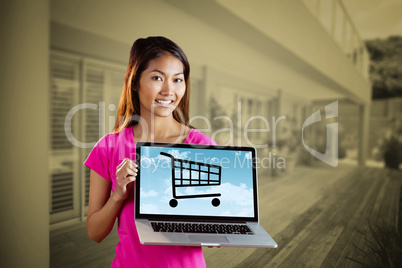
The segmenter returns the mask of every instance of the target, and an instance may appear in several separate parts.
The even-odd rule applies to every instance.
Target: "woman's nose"
[[[173,86],[171,82],[167,81],[166,81],[163,86],[161,93],[164,95],[169,96],[173,95]]]

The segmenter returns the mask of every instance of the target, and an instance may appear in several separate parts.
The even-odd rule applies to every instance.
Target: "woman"
[[[92,150],[85,163],[91,170],[90,177],[90,188],[87,221],[88,234],[91,239],[100,243],[111,231],[115,221],[118,216],[118,232],[120,240],[116,248],[116,256],[111,267],[205,267],[205,261],[201,247],[159,246],[140,245],[134,221],[134,194],[133,187],[137,173],[137,167],[135,163],[135,143],[142,141],[177,143],[208,144],[216,144],[214,141],[189,125],[189,79],[190,67],[184,52],[172,41],[163,37],[150,37],[136,40],[131,49],[128,67],[125,75],[123,88],[118,109],[118,116],[113,132],[102,138]]]

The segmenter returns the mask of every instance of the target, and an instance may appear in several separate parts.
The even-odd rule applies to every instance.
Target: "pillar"
[[[367,157],[368,153],[368,149],[369,131],[370,105],[368,104],[360,104],[359,107],[359,134],[358,132],[359,138],[358,159],[358,165],[361,166],[365,166],[366,164]]]
[[[1,35],[0,50],[0,120],[1,124],[0,139],[1,144],[0,163],[1,176],[0,181],[0,202],[1,206],[0,235],[0,267],[49,267],[49,187],[48,162],[49,140],[49,46],[49,0],[17,0],[15,1],[0,1],[0,31]]]

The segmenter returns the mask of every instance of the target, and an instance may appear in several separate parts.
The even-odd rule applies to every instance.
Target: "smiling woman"
[[[135,163],[135,144],[140,141],[149,141],[174,143],[217,144],[214,141],[189,125],[189,77],[190,67],[184,52],[172,41],[163,37],[150,37],[138,39],[133,44],[121,94],[116,123],[112,133],[107,135],[98,141],[85,162],[91,170],[89,199],[87,221],[88,236],[94,241],[100,242],[109,235],[118,216],[118,231],[120,240],[116,248],[116,256],[111,267],[205,267],[205,261],[201,247],[167,246],[145,246],[140,243],[134,221],[134,193],[133,188],[137,174],[137,167]],[[155,177],[151,174],[148,178],[155,184]]]
[[[149,62],[149,66],[142,74],[140,80],[138,89],[134,89],[139,96],[141,117],[151,119],[150,116],[161,117],[165,117],[171,114],[179,104],[186,90],[186,87],[184,82],[183,65],[177,58],[168,53],[167,53],[162,56]]]
[[[154,109],[158,103],[165,107],[167,103],[172,108],[178,106],[173,111],[172,115],[175,120],[186,126],[189,126],[189,120],[190,72],[190,67],[187,58],[182,49],[169,39],[162,37],[149,37],[146,39],[138,39],[133,45],[130,54],[129,64],[125,76],[123,90],[121,96],[118,112],[118,117],[113,132],[118,133],[126,127],[138,123],[138,117],[132,117],[132,115],[138,115],[145,116],[140,112],[145,112],[140,101],[140,95],[155,95],[147,97],[151,98],[148,111],[152,105]]]

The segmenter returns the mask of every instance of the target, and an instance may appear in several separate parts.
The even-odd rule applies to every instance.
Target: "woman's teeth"
[[[165,101],[161,100],[156,100],[157,103],[158,101],[158,103],[166,105],[171,103],[173,101],[169,100]]]

